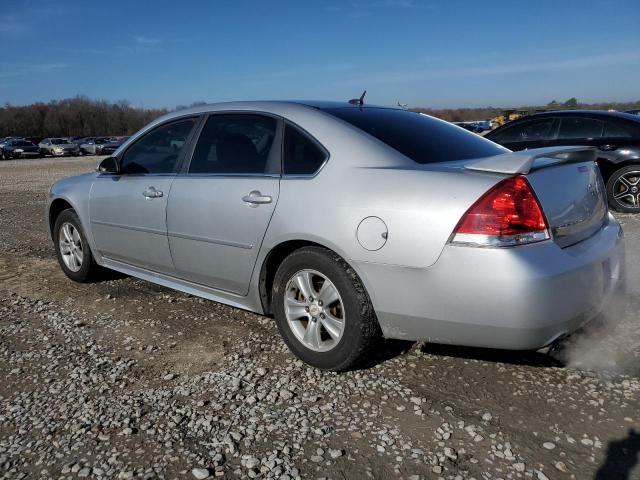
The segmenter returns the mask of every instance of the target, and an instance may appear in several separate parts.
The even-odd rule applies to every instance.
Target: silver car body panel
[[[244,295],[248,293],[251,278],[266,230],[277,203],[280,185],[279,177],[246,177],[191,175],[180,175],[174,182],[171,189],[169,206],[166,214],[169,242],[178,277],[187,278],[203,285],[236,294]],[[271,202],[252,207],[242,200],[252,190],[271,198]]]
[[[521,349],[538,348],[578,327],[604,307],[611,292],[623,281],[624,251],[621,228],[608,213],[595,221],[599,191],[591,198],[592,162],[541,167],[527,176],[552,224],[553,235],[568,222],[567,245],[552,240],[514,248],[476,248],[449,244],[449,239],[461,217],[479,197],[510,174],[466,168],[482,160],[419,165],[364,132],[316,108],[293,102],[241,102],[198,107],[161,117],[130,138],[115,153],[116,157],[153,127],[173,119],[212,112],[261,112],[282,117],[306,130],[331,153],[329,159],[314,177],[239,176],[235,177],[186,175],[142,176],[136,181],[96,173],[60,180],[50,190],[47,212],[54,201],[65,200],[77,211],[98,264],[172,288],[264,314],[259,275],[270,251],[288,241],[307,241],[327,247],[343,257],[360,276],[374,306],[384,335],[391,338],[416,339],[476,346]],[[358,239],[358,227],[368,217],[377,217],[386,228],[383,246],[375,250],[364,248]],[[572,198],[558,188],[559,178],[574,175],[575,187],[591,193]],[[243,202],[242,197],[254,190],[273,197],[273,202],[255,207]],[[146,199],[141,192],[151,185],[166,193],[162,202]],[[166,201],[166,223],[161,218],[162,204]],[[120,190],[130,183],[134,192]]]
[[[89,224],[97,251],[105,257],[170,275],[175,273],[167,236],[166,216],[168,195],[175,175],[154,176],[150,178],[145,175],[124,175],[120,176],[98,176],[93,183],[89,203]],[[151,186],[163,193],[162,197],[150,199],[144,197],[143,192]]]

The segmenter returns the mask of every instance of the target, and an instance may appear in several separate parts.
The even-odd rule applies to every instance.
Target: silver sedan
[[[97,172],[61,180],[50,188],[46,218],[62,270],[74,281],[89,281],[108,268],[208,299],[275,317],[280,333],[293,353],[309,364],[325,369],[345,370],[365,358],[381,337],[508,349],[538,349],[564,337],[595,317],[623,282],[624,250],[622,228],[608,212],[594,152],[586,148],[539,149],[513,153],[466,130],[428,116],[399,109],[369,106],[358,100],[351,103],[293,102],[243,102],[202,106],[169,114],[148,125],[100,163]]]

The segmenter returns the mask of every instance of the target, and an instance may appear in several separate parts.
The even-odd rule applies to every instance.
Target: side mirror
[[[117,157],[108,157],[100,161],[97,168],[97,172],[104,174],[117,174],[119,171],[119,165]]]

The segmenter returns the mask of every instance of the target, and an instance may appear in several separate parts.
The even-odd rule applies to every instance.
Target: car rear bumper
[[[560,337],[571,333],[596,316],[605,308],[614,292],[623,286],[625,253],[621,227],[610,215],[608,223],[592,237],[578,244],[562,249],[551,241],[514,248],[478,248],[447,245],[436,263],[427,269],[361,263],[357,266],[373,302],[383,333],[386,337],[470,346],[523,350],[544,347]]]

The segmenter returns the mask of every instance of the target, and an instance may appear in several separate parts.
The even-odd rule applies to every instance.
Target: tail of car
[[[503,173],[510,176],[493,187],[470,208],[457,226],[452,238],[453,242],[479,246],[511,246],[537,242],[552,238],[559,246],[564,247],[577,243],[593,235],[607,221],[608,213],[604,186],[595,162],[595,151],[589,147],[537,149],[515,153],[509,153],[470,163],[464,167],[471,172]]]

